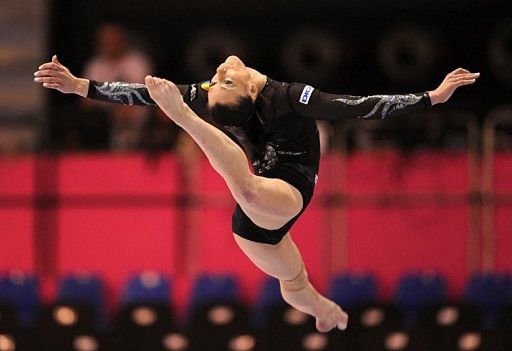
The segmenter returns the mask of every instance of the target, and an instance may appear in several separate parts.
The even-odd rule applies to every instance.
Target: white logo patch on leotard
[[[191,102],[195,100],[197,97],[197,84],[192,84],[190,90],[190,100]]]
[[[307,85],[303,88],[299,101],[299,102],[306,105],[308,104],[311,97],[312,93],[314,90],[313,86]]]

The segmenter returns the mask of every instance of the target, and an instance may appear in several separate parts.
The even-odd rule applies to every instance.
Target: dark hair
[[[214,122],[220,125],[225,126],[233,126],[242,127],[246,125],[248,120],[252,117],[255,112],[255,104],[250,96],[241,97],[235,104],[224,105],[220,104],[216,104],[208,108],[210,115]]]

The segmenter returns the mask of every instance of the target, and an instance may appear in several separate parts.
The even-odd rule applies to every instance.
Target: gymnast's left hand
[[[452,95],[457,88],[467,85],[474,84],[479,77],[481,73],[472,73],[467,70],[462,68],[459,68],[448,74],[438,88],[434,90],[429,92],[429,94],[432,104],[433,105],[446,102]]]

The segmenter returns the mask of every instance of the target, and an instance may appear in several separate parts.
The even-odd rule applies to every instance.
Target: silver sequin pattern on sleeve
[[[135,100],[145,105],[152,105],[149,101],[145,100],[142,95],[137,89],[145,88],[145,84],[136,83],[106,82],[100,86],[95,87],[99,95],[100,94],[106,96],[113,101],[119,102],[126,105],[134,105]]]
[[[344,98],[339,98],[332,100],[351,106],[357,106],[371,99],[377,99],[375,105],[370,112],[356,118],[363,119],[368,119],[375,115],[379,110],[382,107],[380,118],[385,118],[393,112],[418,103],[422,100],[422,96],[411,94],[405,95],[377,95],[362,97],[356,99]]]

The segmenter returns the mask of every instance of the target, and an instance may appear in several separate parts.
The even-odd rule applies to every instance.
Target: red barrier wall
[[[427,152],[402,155],[396,152],[387,151],[364,154],[356,154],[349,158],[347,168],[347,191],[349,195],[376,195],[380,194],[401,195],[418,195],[441,194],[451,195],[464,194],[468,191],[468,167],[467,154],[446,154],[431,152]]]
[[[399,277],[408,271],[419,270],[434,270],[442,273],[449,279],[449,289],[452,295],[460,293],[466,278],[468,253],[468,225],[469,203],[461,203],[461,199],[468,191],[468,163],[466,154],[419,153],[403,155],[393,152],[386,151],[376,153],[355,155],[349,159],[347,170],[347,191],[352,200],[349,206],[348,217],[348,227],[349,269],[373,271],[379,276],[383,295],[390,298]]]
[[[111,155],[95,155],[67,156],[60,158],[58,176],[58,191],[61,202],[58,213],[57,275],[82,270],[100,273],[106,280],[110,300],[119,293],[119,288],[129,276],[144,269],[156,270],[169,276],[176,273],[177,245],[176,238],[179,227],[175,197],[180,194],[180,178],[176,160],[167,155],[163,157],[149,159],[143,156]]]
[[[451,295],[460,293],[466,278],[467,252],[467,207],[439,207],[429,206],[420,208],[385,208],[351,209],[348,214],[349,246],[349,269],[368,271],[376,273],[379,279],[383,296],[390,297],[400,276],[409,271],[418,270],[433,270],[443,273],[448,279]]]
[[[16,209],[2,209],[0,212],[0,272],[9,269],[20,269],[29,272],[34,272],[34,242],[32,234],[33,226],[33,213],[32,209],[18,208]]]
[[[31,157],[4,159],[0,161],[0,206],[0,240],[0,271],[15,268],[21,269],[29,272],[33,272],[35,263],[34,259],[35,255],[34,249],[33,226],[34,215],[33,206],[34,182],[33,184],[34,163]]]

